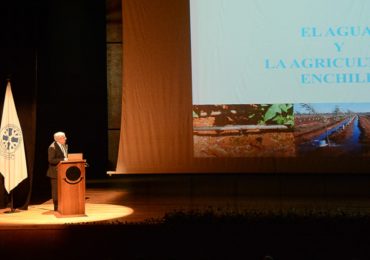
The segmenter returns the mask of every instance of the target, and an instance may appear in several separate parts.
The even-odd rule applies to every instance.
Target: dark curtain
[[[0,30],[1,34],[0,49],[0,110],[2,112],[6,83],[9,78],[11,82],[13,95],[18,115],[22,129],[25,147],[28,173],[28,178],[18,185],[13,191],[13,208],[27,209],[31,197],[33,174],[34,153],[35,141],[36,115],[36,103],[35,101],[37,89],[37,69],[38,41],[38,1],[31,3],[23,3],[17,2],[0,4],[1,13],[0,20]],[[2,176],[0,179],[0,209],[9,206],[10,198],[4,188]]]
[[[67,134],[70,153],[82,153],[90,166],[86,171],[87,179],[105,177],[107,161],[107,105],[105,27],[105,2],[100,0],[81,0],[71,1],[57,0],[49,1],[45,0],[23,1],[16,0],[9,3],[0,3],[0,30],[1,35],[0,44],[0,101],[1,111],[4,97],[7,77],[11,79],[13,95],[23,132],[27,159],[29,177],[14,190],[14,207],[26,209],[29,204],[37,204],[42,203],[50,199],[50,184],[46,174],[47,166],[47,148],[53,140],[53,134],[57,131],[63,131]],[[3,187],[2,179],[0,177],[0,209],[9,206],[9,197]]]
[[[105,2],[101,0],[77,0],[73,1],[55,0],[45,2],[40,8],[38,72],[37,103],[37,117],[34,178],[32,204],[38,204],[50,199],[50,182],[46,175],[48,165],[47,158],[47,150],[53,139],[53,134],[58,131],[66,132],[70,153],[82,153],[90,166],[86,170],[86,179],[106,177],[107,153],[107,105],[106,72],[105,21]]]

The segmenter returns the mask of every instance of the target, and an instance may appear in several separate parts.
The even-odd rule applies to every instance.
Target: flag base
[[[15,209],[11,209],[8,211],[4,211],[4,214],[10,214],[22,212],[19,210]]]

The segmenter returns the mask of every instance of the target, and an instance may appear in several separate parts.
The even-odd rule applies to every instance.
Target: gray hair
[[[59,137],[65,137],[65,133],[63,132],[56,132],[54,135],[54,140],[55,140]]]

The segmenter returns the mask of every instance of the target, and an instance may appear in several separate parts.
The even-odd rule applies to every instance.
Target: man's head
[[[65,144],[67,139],[66,136],[64,132],[56,132],[54,135],[54,140],[59,143],[64,145]]]

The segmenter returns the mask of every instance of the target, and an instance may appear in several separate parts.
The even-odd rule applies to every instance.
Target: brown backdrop
[[[367,158],[299,158],[215,158],[199,159],[193,158],[191,74],[190,21],[189,0],[122,0],[123,16],[123,81],[121,129],[116,173],[153,173],[202,172],[265,172],[269,173],[284,172],[318,173],[339,172],[367,172]]]

